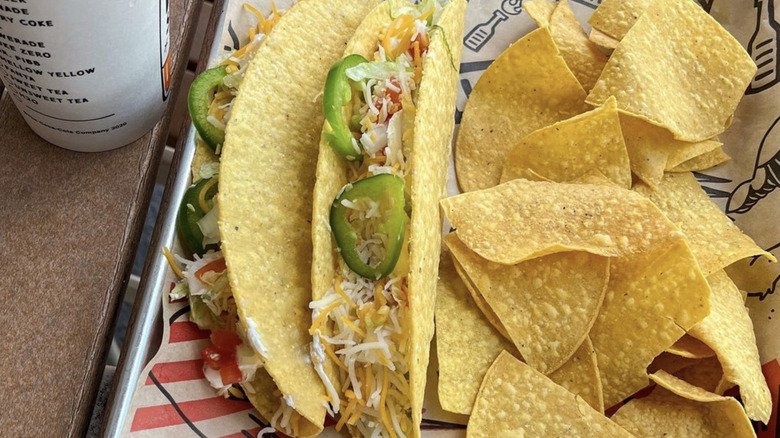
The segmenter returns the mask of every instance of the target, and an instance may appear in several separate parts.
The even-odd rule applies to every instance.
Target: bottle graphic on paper
[[[93,152],[114,149],[136,140],[152,128],[163,112],[168,96],[172,70],[169,46],[169,0],[127,0],[122,2],[98,0],[60,0],[56,2],[29,0],[25,3],[0,3],[0,77],[9,95],[32,130],[49,142],[71,150]]]
[[[754,0],[754,9],[756,9],[756,28],[749,41],[747,49],[759,69],[745,93],[754,94],[774,86],[780,79],[780,57],[778,57],[778,40],[780,36],[780,24],[775,20],[773,0]]]

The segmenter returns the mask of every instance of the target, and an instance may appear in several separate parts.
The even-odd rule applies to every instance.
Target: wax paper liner
[[[730,31],[748,51],[758,66],[758,70],[735,114],[732,126],[720,137],[732,161],[695,175],[706,192],[740,228],[766,250],[780,257],[780,223],[777,219],[780,201],[780,161],[780,64],[779,49],[780,25],[774,15],[776,0],[702,0],[702,7]],[[217,396],[203,377],[199,351],[208,343],[208,334],[189,321],[189,309],[186,302],[170,302],[166,295],[176,279],[170,271],[163,286],[163,338],[160,350],[143,371],[122,434],[133,437],[198,436],[205,437],[255,437],[265,423],[247,401]],[[458,124],[468,95],[481,74],[504,49],[536,26],[520,7],[523,0],[471,0],[467,9],[456,118]],[[775,315],[775,308],[780,306],[780,293],[775,294],[780,280],[780,266],[761,259],[748,259],[726,269],[738,285],[747,292],[747,304],[754,324],[764,372],[772,392],[773,411],[769,426],[755,425],[759,437],[776,437],[778,396],[780,385],[780,343],[775,335],[780,331],[780,314]],[[426,396],[423,430],[424,437],[464,437],[467,418],[442,411],[437,400],[437,360],[432,353]],[[256,23],[254,16],[242,8],[244,1],[226,1],[228,24],[221,38],[222,52],[238,47],[246,37],[246,29]],[[571,0],[571,7],[588,31],[587,19],[598,5],[598,0]],[[448,195],[458,194],[453,163],[450,163]],[[267,15],[270,11],[270,0],[248,1]],[[324,430],[323,438],[343,436],[331,428]],[[276,1],[279,10],[289,7],[289,0]]]

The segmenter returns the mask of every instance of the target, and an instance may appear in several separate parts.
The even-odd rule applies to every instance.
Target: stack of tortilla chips
[[[497,58],[476,84],[464,113],[456,147],[456,170],[462,194],[440,202],[454,230],[443,240],[450,252],[443,255],[436,312],[440,399],[443,409],[470,416],[467,436],[755,436],[749,418],[767,423],[773,403],[762,373],[753,328],[741,292],[723,269],[753,255],[775,259],[739,230],[705,194],[690,171],[707,169],[728,159],[717,136],[724,131],[757,68],[740,44],[692,0],[604,1],[590,20],[594,29],[588,38],[565,0],[555,3],[535,0],[522,6],[541,28],[523,37]],[[724,393],[740,393],[742,404]]]

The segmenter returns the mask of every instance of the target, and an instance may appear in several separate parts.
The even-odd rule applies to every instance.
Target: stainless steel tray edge
[[[134,394],[141,373],[156,352],[151,347],[159,346],[161,339],[152,338],[155,326],[162,318],[162,294],[165,289],[166,271],[170,268],[161,250],[163,246],[172,248],[176,237],[176,220],[178,209],[186,190],[192,182],[190,168],[196,149],[195,139],[196,131],[190,123],[180,147],[176,150],[173,160],[175,167],[168,177],[161,212],[158,216],[158,230],[150,245],[144,270],[125,342],[119,364],[114,377],[114,390],[103,421],[103,437],[117,438],[122,437]],[[221,37],[225,26],[228,1],[222,3],[222,8],[209,54],[209,60],[214,59],[221,49]]]

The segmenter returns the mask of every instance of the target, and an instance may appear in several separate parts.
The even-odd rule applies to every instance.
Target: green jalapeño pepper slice
[[[227,74],[225,66],[215,68],[206,70],[196,77],[192,83],[189,90],[187,103],[190,117],[199,135],[210,148],[216,152],[218,146],[224,143],[224,130],[214,125],[208,121],[208,112],[214,90],[223,84],[223,79]]]
[[[389,174],[379,174],[348,185],[334,201],[330,211],[330,223],[332,231],[341,255],[349,268],[363,277],[373,280],[378,280],[390,274],[393,270],[398,260],[403,245],[406,222],[404,187],[404,180],[397,176]],[[358,242],[358,232],[347,219],[347,208],[341,201],[354,202],[362,198],[367,198],[378,203],[384,215],[384,221],[379,224],[376,232],[386,235],[385,257],[376,267],[372,267],[362,260],[357,248]]]
[[[360,160],[362,156],[360,152],[355,150],[353,136],[349,126],[350,118],[344,111],[344,107],[351,104],[352,98],[352,86],[346,74],[347,69],[368,61],[362,56],[353,54],[346,57],[334,64],[329,71],[323,93],[323,112],[331,130],[326,129],[324,136],[329,145],[340,155],[350,161]]]
[[[198,225],[198,221],[205,216],[208,211],[213,207],[213,199],[218,190],[217,178],[206,178],[189,187],[186,191],[179,209],[177,219],[177,227],[183,248],[194,254],[202,255],[210,249],[218,249],[218,245],[213,245],[203,246],[203,241],[204,237],[203,233]]]

